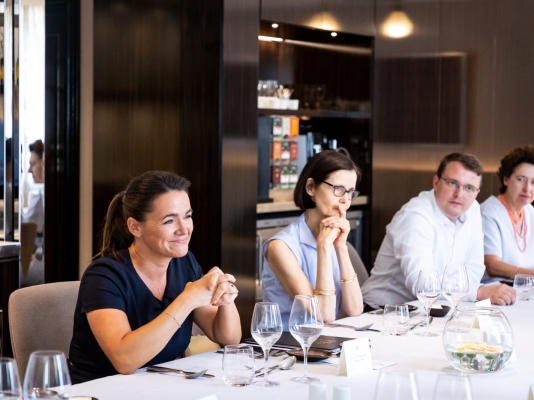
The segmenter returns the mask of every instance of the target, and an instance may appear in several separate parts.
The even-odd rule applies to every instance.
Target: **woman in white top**
[[[497,174],[501,182],[500,195],[488,198],[481,206],[484,235],[485,252],[485,263],[488,277],[492,280],[503,278],[513,279],[516,274],[534,274],[534,208],[531,204],[534,200],[534,146],[527,145],[515,149],[503,158]]]

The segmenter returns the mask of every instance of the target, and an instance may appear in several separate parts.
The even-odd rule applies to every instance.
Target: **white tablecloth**
[[[241,387],[227,387],[222,378],[222,354],[207,353],[170,362],[163,365],[194,371],[208,368],[208,372],[217,377],[188,380],[178,375],[148,373],[142,369],[129,376],[117,375],[72,386],[71,394],[92,396],[102,400],[133,399],[194,400],[213,394],[220,400],[239,400],[307,399],[309,386],[289,381],[292,377],[303,375],[303,364],[298,362],[292,370],[275,372],[269,375],[270,380],[281,382],[279,387],[261,388],[253,386]],[[526,400],[530,384],[534,383],[534,345],[531,339],[534,335],[534,301],[521,301],[512,306],[500,307],[509,320],[513,328],[517,360],[509,364],[500,372],[468,375],[474,400],[504,399],[515,400]],[[414,335],[415,330],[404,336],[386,336],[376,332],[357,332],[344,328],[325,328],[323,334],[355,338],[368,336],[372,345],[371,353],[374,360],[399,362],[396,367],[414,369],[421,400],[433,399],[437,380],[440,375],[453,370],[443,351],[442,336],[426,338]],[[352,399],[377,399],[375,393],[380,370],[375,370],[350,377],[337,376],[337,366],[321,363],[309,363],[308,375],[319,377],[327,386],[328,399],[332,398],[333,385],[351,386]],[[382,329],[382,316],[365,314],[358,317],[346,318],[337,322],[357,325],[373,322],[375,328]],[[442,331],[447,318],[435,318],[429,329],[436,332]],[[281,358],[270,358],[270,364],[278,363]],[[257,360],[256,369],[262,365],[263,360]],[[422,313],[413,320],[418,320],[424,317]]]

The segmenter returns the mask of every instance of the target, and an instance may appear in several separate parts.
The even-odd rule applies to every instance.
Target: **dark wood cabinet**
[[[323,0],[323,20],[324,30],[329,24],[336,25],[331,28],[343,32],[369,36],[375,36],[375,0]]]
[[[261,5],[261,19],[275,22],[279,22],[317,28],[322,28],[322,0],[262,0]]]
[[[263,20],[309,27],[339,32],[351,33],[369,36],[375,36],[375,31],[374,17],[375,15],[375,0],[295,0],[291,1],[283,0],[263,0],[261,8],[261,19]]]

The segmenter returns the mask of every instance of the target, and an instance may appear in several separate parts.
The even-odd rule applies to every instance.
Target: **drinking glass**
[[[439,375],[435,387],[433,400],[448,400],[452,399],[457,400],[471,400],[473,399],[469,377],[465,374],[451,372],[449,373],[444,373]]]
[[[422,398],[419,395],[418,386],[415,374],[413,370],[405,369],[393,369],[387,368],[381,370],[377,384],[377,388],[375,394],[375,400],[418,400]]]
[[[305,371],[304,376],[293,378],[290,380],[302,383],[307,383],[320,380],[319,379],[307,376],[307,359],[308,351],[311,345],[320,335],[323,329],[323,319],[321,309],[317,297],[310,295],[297,295],[294,299],[289,320],[289,329],[294,338],[301,344],[303,350]]]
[[[530,300],[534,292],[534,276],[526,274],[518,274],[515,275],[513,287],[516,291],[518,300],[526,301]]]
[[[270,381],[267,378],[267,369],[269,352],[274,343],[280,338],[283,329],[279,305],[275,303],[261,302],[255,305],[254,311],[251,324],[251,332],[252,336],[264,351],[265,364],[264,368],[264,380],[262,381],[255,382],[254,385],[266,387],[279,385],[279,383]]]
[[[25,399],[44,398],[62,398],[59,396],[67,397],[71,386],[71,380],[64,353],[60,351],[44,350],[46,351],[35,351],[31,353],[26,371],[23,388]]]
[[[416,294],[418,299],[422,302],[427,313],[427,327],[425,332],[417,332],[416,335],[429,337],[438,336],[440,334],[429,332],[429,324],[430,310],[433,304],[439,297],[441,292],[440,289],[440,279],[438,271],[434,270],[425,271],[420,270],[416,284]]]
[[[250,384],[253,380],[255,371],[254,362],[254,352],[251,345],[241,344],[237,345],[228,345],[224,347],[223,364],[223,379],[226,384],[230,386],[245,386]]]
[[[399,336],[407,333],[409,329],[409,315],[408,306],[405,304],[386,304],[384,307],[383,320],[384,330],[384,334],[391,335],[395,335]]]
[[[13,358],[6,358],[0,357],[0,399],[18,400],[22,398],[22,392],[21,385],[16,362]]]
[[[466,267],[463,265],[456,265],[448,265],[445,269],[442,281],[441,289],[444,296],[451,304],[453,308],[453,313],[457,308],[469,291],[469,282]]]

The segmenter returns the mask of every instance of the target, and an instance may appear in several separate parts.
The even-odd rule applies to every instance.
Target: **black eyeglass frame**
[[[342,197],[347,193],[352,193],[351,196],[351,200],[355,199],[360,193],[360,192],[354,189],[347,190],[344,186],[336,185],[334,185],[325,181],[321,182],[324,183],[332,187],[333,189],[333,194],[337,197]],[[341,188],[344,192],[340,195],[336,194],[336,191],[339,191]]]

